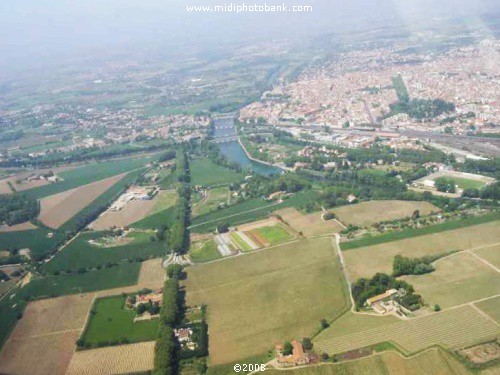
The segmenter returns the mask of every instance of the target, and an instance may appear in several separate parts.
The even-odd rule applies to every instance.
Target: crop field
[[[324,351],[330,354],[340,353],[385,342],[393,342],[406,353],[414,353],[436,344],[451,348],[469,346],[496,336],[500,333],[500,328],[494,323],[482,315],[473,306],[464,306],[417,318],[370,329],[355,333],[333,337],[323,340],[320,336],[315,342],[315,346],[320,352]]]
[[[114,263],[129,259],[155,257],[162,256],[165,252],[165,245],[159,242],[151,242],[148,234],[144,240],[134,240],[127,244],[120,246],[106,247],[102,247],[89,243],[90,240],[98,240],[108,234],[105,232],[84,232],[77,237],[70,243],[60,251],[56,255],[50,262],[45,263],[41,268],[45,271],[51,273],[64,270],[76,270],[81,268],[85,268],[103,266],[108,263]]]
[[[207,191],[207,195],[206,199],[192,207],[192,213],[193,217],[206,214],[217,209],[218,205],[222,203],[227,203],[230,194],[228,187],[217,187],[211,189]]]
[[[380,235],[372,236],[348,241],[342,243],[342,248],[345,250],[380,244],[395,241],[438,233],[469,227],[500,220],[500,210],[498,210],[484,215],[465,218],[466,219],[453,220],[442,223],[421,228],[417,228],[407,229],[400,231],[391,232]]]
[[[357,226],[370,226],[378,222],[386,221],[410,217],[415,210],[419,210],[421,216],[427,215],[433,212],[438,212],[441,210],[430,203],[422,201],[375,200],[341,207],[334,209],[333,212],[341,222],[347,225],[351,224]]]
[[[405,276],[401,278],[413,285],[416,293],[421,294],[425,301],[430,305],[439,304],[442,308],[446,308],[492,296],[500,293],[500,273],[485,264],[466,251],[440,259],[435,264],[435,271],[427,274],[415,276],[416,275]]]
[[[25,311],[22,318],[18,323],[0,355],[0,373],[37,374],[64,374],[72,354],[75,342],[83,328],[93,300],[93,294],[77,295],[30,302]]]
[[[27,231],[30,230],[37,229],[37,227],[30,222],[25,222],[18,224],[0,228],[0,233],[5,232]]]
[[[158,282],[163,282],[166,277],[166,272],[162,265],[163,258],[155,258],[157,259],[152,259],[142,262],[138,280],[138,285]]]
[[[473,252],[480,257],[490,263],[494,266],[498,268],[500,268],[500,244],[494,244],[496,245],[489,246],[482,248],[474,250]]]
[[[50,182],[46,180],[33,180],[28,182],[26,179],[31,176],[37,173],[42,174],[47,173],[51,171],[59,175],[62,171],[69,170],[76,167],[72,166],[66,166],[64,167],[59,167],[48,169],[40,169],[32,171],[24,171],[17,173],[13,174],[8,177],[0,179],[0,194],[8,194],[13,192],[13,191],[10,185],[17,191],[22,191],[50,184]]]
[[[325,221],[322,218],[322,212],[319,212],[305,215],[293,208],[289,208],[275,212],[282,217],[285,222],[298,232],[302,232],[303,235],[308,237],[313,236],[336,233],[340,232],[343,228],[333,220]]]
[[[337,375],[341,374],[364,375],[394,375],[409,374],[416,375],[443,374],[466,375],[471,373],[460,362],[444,350],[433,348],[410,358],[406,358],[394,351],[383,352],[372,356],[342,363],[330,363],[319,366],[299,369],[281,370],[276,370],[272,369],[266,370],[266,374],[278,375],[283,373],[289,375]]]
[[[73,354],[75,342],[78,338],[79,332],[74,331],[70,332],[65,332],[42,336],[31,337],[18,340],[9,341],[3,349],[0,355],[0,373],[11,374],[50,375],[64,375]]]
[[[241,181],[244,177],[244,175],[228,168],[223,167],[214,163],[208,159],[195,159],[190,164],[190,169],[192,178],[191,182],[193,185],[208,186],[227,185],[233,182]]]
[[[153,214],[147,216],[141,220],[135,222],[130,225],[130,227],[138,229],[157,229],[165,225],[171,226],[174,221],[176,217],[175,214],[175,206],[171,206],[171,207]]]
[[[52,239],[48,233],[53,233],[45,228],[36,228],[38,229],[23,231],[18,231],[0,232],[0,250],[4,250],[15,247],[20,249],[27,248],[31,249],[31,255],[37,255],[41,256],[47,253],[52,247],[57,236],[55,233]]]
[[[280,203],[270,203],[258,198],[251,199],[238,204],[231,205],[226,208],[193,218],[191,227],[190,228],[192,232],[201,233],[207,233],[215,230],[216,226],[222,223],[226,223],[235,226],[267,218],[271,212],[288,207],[298,207],[302,206],[310,200],[316,197],[317,192],[313,190],[307,190],[296,194]]]
[[[492,318],[499,324],[500,324],[500,296],[493,298],[483,301],[475,303],[475,305]]]
[[[151,155],[142,155],[137,157],[98,162],[68,170],[62,171],[57,175],[64,180],[59,182],[43,186],[28,190],[29,194],[37,198],[41,198],[60,193],[64,191],[72,189],[108,178],[117,175],[132,171],[133,170],[142,168],[147,164],[155,160],[157,156]]]
[[[139,343],[101,348],[89,350],[76,351],[71,359],[66,375],[104,375],[136,373],[144,373],[154,368],[154,351],[155,341]]]
[[[156,339],[159,321],[160,320],[156,319],[134,322],[133,320],[136,314],[134,310],[129,310],[124,308],[126,298],[121,295],[117,296],[100,298],[95,301],[88,324],[81,338],[87,345],[94,346],[103,342],[111,342],[126,339],[130,342],[135,342],[148,341]]]
[[[218,262],[187,268],[187,278],[185,282],[187,293],[187,306],[206,304],[210,331],[210,361],[212,365],[227,363],[263,353],[285,339],[299,338],[312,335],[319,326],[320,318],[330,319],[349,305],[345,281],[330,239],[323,238],[297,242],[275,247],[266,251],[251,253]]]
[[[344,251],[344,256],[346,263],[348,272],[351,280],[356,280],[361,277],[370,277],[377,272],[391,273],[393,260],[394,256],[399,254],[410,257],[419,257],[433,254],[437,254],[452,250],[461,250],[484,246],[500,242],[500,232],[497,230],[498,226],[498,221],[483,224],[411,238]],[[344,249],[344,243],[340,245]]]
[[[124,177],[126,175],[122,174],[99,181],[43,198],[40,201],[40,211],[39,220],[46,225],[52,228],[58,228],[89,204]]]
[[[216,244],[212,238],[207,240],[199,241],[192,243],[188,254],[189,254],[191,260],[196,263],[201,263],[210,261],[222,258],[221,254],[218,252]]]
[[[35,336],[41,336],[62,331],[79,331],[83,329],[88,314],[93,301],[93,294],[83,294],[81,295],[73,295],[30,302],[25,310],[22,318],[16,326],[11,336],[11,339],[20,339]]]

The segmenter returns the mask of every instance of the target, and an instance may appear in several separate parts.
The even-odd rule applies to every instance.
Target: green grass
[[[230,236],[231,240],[236,243],[237,247],[243,251],[243,252],[247,252],[252,251],[252,249],[248,244],[248,243],[241,238],[236,232],[234,232],[230,234]]]
[[[193,262],[198,263],[202,263],[222,258],[222,257],[218,251],[215,242],[212,240],[208,240],[205,242],[200,242],[192,244],[189,252],[190,258]]]
[[[209,359],[211,365],[225,364],[267,352],[277,343],[293,339],[311,336],[318,328],[322,318],[329,320],[349,305],[347,287],[338,261],[329,238],[322,238],[302,241],[227,259],[223,261],[187,268],[186,288],[188,305],[197,305],[206,304],[208,324],[210,328]]]
[[[71,274],[65,275],[34,278],[29,284],[22,288],[16,288],[3,298],[0,302],[0,339],[0,348],[4,344],[16,324],[18,315],[23,313],[27,300],[53,297],[115,288],[133,285],[137,283],[141,265],[137,262],[135,263],[124,263],[114,267],[88,272],[81,274]]]
[[[192,217],[203,215],[217,210],[218,206],[222,203],[227,203],[229,195],[229,191],[228,187],[216,187],[218,188],[213,188],[208,191],[208,197],[202,202],[198,204],[192,206]]]
[[[384,243],[419,236],[436,233],[476,225],[500,219],[500,211],[496,211],[485,215],[475,217],[471,217],[459,220],[451,221],[422,228],[408,229],[398,232],[393,232],[376,236],[345,242],[341,245],[343,250],[347,250]]]
[[[214,163],[208,159],[195,159],[190,164],[190,170],[192,178],[190,182],[194,185],[212,186],[221,185],[227,185],[233,182],[241,181],[244,177],[244,175],[236,172],[228,168],[223,167]]]
[[[95,240],[108,235],[107,232],[84,232],[76,238],[58,253],[51,261],[44,264],[41,268],[44,272],[52,273],[56,271],[77,270],[81,268],[93,268],[99,266],[103,266],[108,263],[117,263],[127,259],[157,257],[163,255],[166,250],[165,243],[153,242],[149,240],[150,234],[145,233],[133,234],[138,237],[132,242],[123,246],[109,247],[101,247],[89,244],[88,240]]]
[[[148,163],[155,160],[156,156],[140,156],[142,157],[119,159],[120,160],[104,161],[78,167],[74,169],[63,171],[58,174],[64,181],[34,188],[26,191],[30,195],[39,199],[51,195],[55,194],[84,185],[110,177],[119,174],[144,167]]]
[[[124,306],[126,297],[120,295],[106,298],[101,298],[96,300],[92,309],[91,316],[82,338],[85,344],[96,347],[99,343],[128,340],[130,342],[137,342],[148,341],[156,339],[159,322],[157,318],[149,321],[133,322],[136,313],[132,310],[125,309]]]
[[[131,228],[142,229],[158,229],[164,225],[171,226],[176,219],[175,212],[175,205],[167,209],[148,216],[141,220],[134,223],[130,225]]]
[[[271,245],[273,245],[290,240],[292,237],[289,232],[284,229],[281,225],[276,225],[272,226],[261,227],[254,230],[266,241]]]
[[[459,188],[464,189],[469,189],[473,188],[476,189],[480,189],[484,187],[485,183],[484,182],[470,179],[457,177],[448,177],[447,175],[446,179],[447,178],[454,181],[454,182]]]
[[[273,204],[265,201],[259,198],[254,198],[241,203],[229,206],[226,208],[203,215],[197,217],[192,220],[192,225],[190,228],[192,232],[201,233],[207,233],[215,230],[216,226],[222,223],[228,223],[234,226],[266,218],[270,212],[282,209],[288,207],[301,207],[307,202],[317,197],[317,191],[311,190],[306,190],[295,195],[279,204]]]
[[[157,201],[150,214],[151,215],[165,210],[175,205],[178,199],[178,194],[176,190],[169,190],[167,191],[161,191],[156,199]]]

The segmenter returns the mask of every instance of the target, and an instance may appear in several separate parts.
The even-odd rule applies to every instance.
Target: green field
[[[160,191],[156,199],[156,203],[149,215],[149,216],[163,211],[168,209],[176,204],[178,199],[178,194],[176,190],[172,190]]]
[[[228,168],[226,168],[214,163],[208,159],[193,159],[190,164],[190,172],[192,177],[191,182],[194,185],[208,186],[227,185],[231,183],[241,181],[244,177],[244,175],[236,172]]]
[[[346,242],[342,243],[342,249],[347,250],[399,240],[409,238],[451,230],[475,225],[497,220],[500,220],[500,210],[484,215],[475,217],[471,217],[459,220],[451,221],[435,225],[428,226],[423,228],[409,229],[397,232],[393,232]]]
[[[393,351],[380,353],[376,355],[356,360],[340,363],[327,363],[320,366],[309,367],[300,369],[281,370],[267,369],[265,374],[280,375],[278,374],[295,375],[397,375],[401,374],[424,375],[437,374],[460,375],[473,374],[466,367],[450,354],[443,350],[435,348],[424,352],[410,358],[405,358],[398,353]]]
[[[475,303],[475,305],[491,317],[497,322],[500,324],[500,296],[498,296],[498,297]]]
[[[443,258],[435,262],[435,271],[427,274],[415,276],[414,275],[401,277],[403,279],[413,285],[416,293],[421,294],[425,301],[431,306],[438,304],[443,308],[446,308],[493,296],[500,293],[500,274],[493,269],[476,258],[472,255],[467,253],[459,253]]]
[[[263,219],[268,217],[269,213],[287,207],[301,207],[309,201],[317,197],[317,191],[311,190],[307,190],[298,193],[279,204],[270,203],[258,198],[251,199],[238,204],[231,205],[226,208],[203,215],[197,217],[192,220],[192,225],[190,228],[192,232],[201,233],[205,233],[213,231],[220,223],[228,223],[233,226]]]
[[[132,260],[140,258],[144,259],[152,257],[157,257],[162,256],[165,252],[165,244],[158,242],[152,242],[149,238],[152,233],[136,233],[132,235],[136,237],[132,242],[121,246],[107,247],[100,247],[89,243],[88,240],[98,240],[103,237],[109,236],[109,232],[83,232],[59,252],[56,255],[51,261],[44,264],[41,268],[44,272],[52,273],[57,271],[76,270],[83,268],[92,268],[112,263],[117,263],[127,259]]]
[[[260,238],[267,242],[271,245],[274,245],[283,242],[288,241],[292,238],[291,234],[280,225],[275,225],[273,226],[269,226],[261,227],[251,231],[251,233],[257,233]]]
[[[222,203],[227,203],[229,195],[229,191],[228,187],[219,187],[210,189],[207,193],[208,195],[205,200],[197,204],[192,206],[192,217],[203,215],[216,210],[218,206]]]
[[[405,321],[401,321],[349,334],[337,335],[327,338],[320,335],[314,341],[315,348],[321,352],[326,352],[330,354],[336,354],[385,342],[393,343],[405,354],[415,353],[434,345],[440,345],[450,348],[470,346],[497,336],[500,332],[499,327],[481,314],[470,305],[460,307]]]
[[[133,322],[136,313],[132,310],[125,309],[124,306],[126,297],[120,295],[106,298],[99,298],[94,303],[89,321],[85,330],[81,338],[85,344],[92,346],[98,346],[100,344],[122,341],[135,342],[150,341],[156,339],[159,322],[157,318],[149,321]]]
[[[79,273],[55,276],[49,276],[41,278],[34,278],[29,284],[22,288],[16,288],[0,301],[0,338],[0,347],[2,346],[12,330],[17,320],[17,315],[23,313],[27,300],[51,297],[116,288],[126,286],[135,285],[137,282],[141,266],[137,261],[133,263],[125,263],[109,268],[78,274]]]
[[[34,188],[26,192],[39,199],[51,195],[107,178],[119,174],[136,169],[143,168],[146,164],[155,160],[157,156],[144,155],[139,157],[119,159],[118,160],[104,161],[81,166],[76,168],[61,172],[58,175],[64,180],[59,182]]]
[[[227,363],[263,353],[279,342],[313,335],[319,327],[321,318],[330,320],[349,306],[347,287],[329,237],[282,245],[265,251],[255,252],[218,262],[187,268],[186,288],[188,305],[207,304],[208,323],[210,330],[210,361],[211,365]]]
[[[211,240],[197,242],[193,243],[190,248],[189,253],[190,258],[193,262],[197,263],[201,263],[210,261],[222,258],[222,257],[218,251],[216,245],[214,241],[210,239]]]
[[[230,235],[231,240],[234,242],[241,251],[246,252],[252,251],[252,249],[248,243],[240,237],[238,233],[234,232],[233,231]]]
[[[461,189],[472,189],[472,188],[476,189],[480,189],[484,187],[485,186],[485,182],[471,179],[456,177],[452,177],[446,176],[447,179],[453,180],[456,185]]]
[[[141,220],[134,223],[130,225],[131,228],[142,229],[157,229],[165,225],[170,226],[172,225],[176,218],[175,213],[175,206],[172,206],[164,210],[148,216]]]

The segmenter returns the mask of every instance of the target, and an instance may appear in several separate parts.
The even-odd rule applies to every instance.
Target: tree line
[[[34,198],[26,194],[15,193],[13,194],[0,194],[0,224],[4,223],[10,226],[35,219],[39,215],[40,207],[38,201]]]

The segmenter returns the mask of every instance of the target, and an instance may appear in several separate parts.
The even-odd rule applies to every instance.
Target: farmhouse
[[[366,301],[366,305],[372,308],[374,304],[382,302],[387,301],[392,298],[392,296],[396,294],[398,290],[394,289],[390,289],[386,291],[386,292],[376,296],[367,299]]]
[[[284,366],[294,366],[305,365],[311,362],[310,361],[309,354],[304,352],[302,344],[298,340],[294,340],[291,342],[293,349],[292,354],[288,355],[283,354],[284,347],[280,344],[275,347],[277,355],[277,359],[278,363]]]
[[[196,346],[196,345],[192,338],[193,332],[194,331],[190,328],[178,328],[180,329],[175,329],[174,332],[175,336],[181,345],[186,347],[191,350],[195,350]]]

